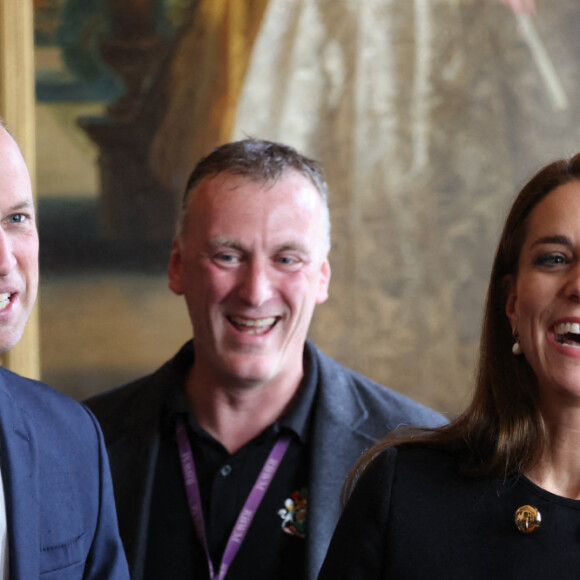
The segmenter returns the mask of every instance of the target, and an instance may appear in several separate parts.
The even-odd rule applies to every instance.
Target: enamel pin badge
[[[284,533],[302,538],[306,537],[307,496],[307,491],[305,487],[302,490],[292,493],[291,497],[285,500],[283,508],[277,511],[282,520],[281,526]]]

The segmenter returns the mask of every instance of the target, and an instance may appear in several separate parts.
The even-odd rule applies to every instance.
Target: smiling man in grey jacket
[[[445,422],[442,416],[336,363],[306,339],[314,308],[328,298],[330,229],[326,183],[317,164],[283,144],[250,139],[221,146],[199,162],[189,179],[169,263],[169,288],[185,298],[196,338],[154,374],[88,401],[102,424],[111,462],[121,531],[134,579],[245,578],[274,579],[316,578],[340,512],[340,490],[346,474],[362,452],[387,432],[403,424],[437,425]]]

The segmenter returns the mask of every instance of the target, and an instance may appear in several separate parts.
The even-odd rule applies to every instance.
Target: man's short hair
[[[183,232],[185,218],[190,201],[192,193],[197,185],[206,177],[226,173],[241,176],[260,183],[274,183],[282,177],[286,172],[295,171],[307,178],[313,185],[320,195],[324,206],[328,243],[330,247],[330,222],[328,206],[328,187],[319,163],[299,153],[290,146],[275,142],[252,138],[229,143],[216,148],[208,155],[199,161],[192,172],[187,182],[182,202],[178,224],[178,233]]]

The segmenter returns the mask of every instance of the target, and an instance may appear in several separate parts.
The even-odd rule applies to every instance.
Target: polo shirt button
[[[220,470],[220,472],[223,477],[227,477],[231,472],[232,471],[232,467],[228,464],[225,464]]]

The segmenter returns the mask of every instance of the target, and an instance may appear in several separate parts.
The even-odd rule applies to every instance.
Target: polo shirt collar
[[[295,434],[302,443],[307,443],[309,436],[310,418],[317,389],[319,369],[316,359],[306,347],[304,353],[304,376],[296,396],[286,413],[268,428],[276,432],[284,430],[289,430]],[[184,389],[187,375],[195,360],[193,342],[189,341],[180,352],[179,364],[182,375],[182,381],[167,386],[166,397],[166,408],[168,417],[173,418],[177,415],[186,415],[189,423],[196,431],[203,430],[199,425],[192,410],[187,401]]]

